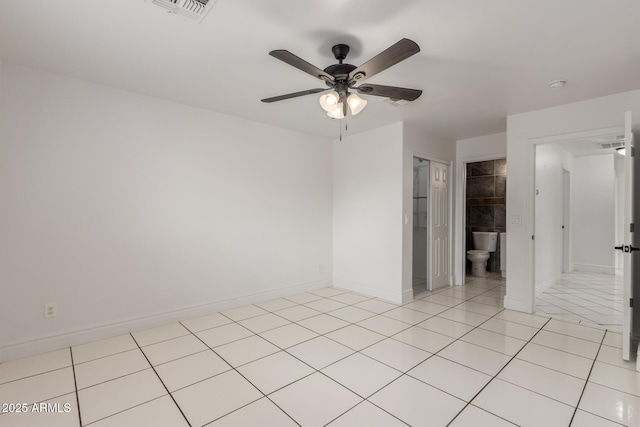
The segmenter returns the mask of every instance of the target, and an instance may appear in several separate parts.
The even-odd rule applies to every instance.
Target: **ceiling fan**
[[[361,84],[361,83],[392,66],[412,56],[420,51],[419,47],[414,41],[404,38],[358,67],[343,62],[349,52],[349,46],[344,44],[338,44],[332,47],[332,52],[338,63],[328,66],[323,70],[307,62],[286,50],[273,50],[268,54],[325,82],[329,88],[316,88],[263,99],[262,102],[269,103],[298,97],[328,91],[320,97],[320,104],[330,117],[340,119],[346,117],[349,108],[354,116],[363,109],[367,102],[351,90],[361,94],[385,97],[395,100],[414,101],[422,94],[422,90],[372,84]]]

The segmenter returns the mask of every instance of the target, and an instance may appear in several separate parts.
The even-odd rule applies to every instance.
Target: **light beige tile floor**
[[[576,272],[562,275],[561,279],[552,285],[543,293],[536,298],[536,312],[547,315],[551,315],[573,320],[582,324],[594,324],[603,326],[610,330],[620,332],[622,331],[623,310],[623,287],[622,276],[604,274]]]
[[[403,306],[335,288],[326,288],[266,301],[146,330],[0,364],[0,403],[8,404],[0,417],[0,427],[29,426],[176,426],[419,426],[589,426],[640,425],[640,375],[635,370],[635,364],[621,360],[621,336],[614,332],[559,318],[503,310],[504,281],[497,276],[483,278],[470,278],[467,285],[421,294]],[[599,316],[607,316],[612,307],[596,306],[597,298],[585,298],[571,285],[553,295],[567,311],[579,301]],[[599,295],[593,277],[580,277],[593,296]],[[33,404],[44,403],[49,413],[32,412]],[[15,403],[24,403],[27,412],[17,413]]]

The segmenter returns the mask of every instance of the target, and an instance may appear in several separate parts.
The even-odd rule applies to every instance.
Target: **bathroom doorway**
[[[430,161],[419,157],[413,157],[413,252],[412,283],[414,296],[429,289],[429,242],[430,238],[429,234],[430,206],[429,200],[430,178]]]
[[[464,162],[464,170],[464,241],[463,255],[464,263],[464,282],[471,273],[471,262],[466,255],[468,250],[476,249],[473,242],[473,232],[497,232],[498,236],[506,231],[506,158],[502,157],[491,159]],[[486,265],[486,275],[497,278],[501,278],[504,265],[501,265],[500,250],[502,242],[498,239],[496,250],[490,253]]]

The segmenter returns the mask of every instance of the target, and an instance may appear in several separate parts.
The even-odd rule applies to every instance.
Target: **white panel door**
[[[449,284],[449,211],[448,188],[448,165],[432,161],[431,164],[430,188],[431,196],[431,219],[430,223],[431,229],[431,262],[430,269],[431,273],[429,287],[429,291]]]
[[[632,332],[633,308],[630,303],[634,296],[633,293],[632,260],[636,253],[637,249],[633,245],[633,233],[631,224],[633,223],[633,150],[632,115],[629,110],[625,115],[625,158],[624,162],[625,182],[624,213],[624,240],[622,248],[623,252],[623,269],[624,273],[623,286],[623,305],[624,309],[623,324],[623,360],[629,360],[632,352]]]

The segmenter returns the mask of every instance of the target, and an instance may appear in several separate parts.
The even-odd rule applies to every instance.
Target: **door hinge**
[[[532,240],[536,240],[534,238],[534,235],[532,235],[531,238]]]
[[[630,223],[630,232],[632,232],[633,234],[634,230],[634,223]]]
[[[633,298],[630,298],[629,303],[629,307],[633,307]]]
[[[633,145],[631,148],[631,157],[634,157],[635,155],[635,148]]]

